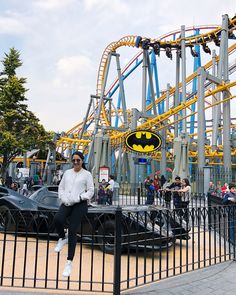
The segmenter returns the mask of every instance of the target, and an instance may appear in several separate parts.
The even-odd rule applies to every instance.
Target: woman
[[[164,175],[161,175],[160,181],[160,185],[162,189],[164,185],[167,181],[167,180]]]
[[[183,178],[182,181],[182,188],[177,192],[182,192],[184,196],[185,201],[186,200],[189,200],[191,195],[191,186],[189,180],[187,178]]]
[[[59,185],[59,198],[62,203],[54,219],[56,229],[59,236],[58,242],[55,248],[55,252],[59,252],[63,249],[64,245],[68,243],[68,253],[67,262],[65,268],[63,272],[63,276],[66,277],[70,276],[72,269],[72,263],[74,256],[76,246],[77,238],[77,230],[81,222],[82,218],[88,211],[88,206],[87,202],[93,197],[94,193],[94,186],[93,179],[91,173],[86,170],[83,160],[85,159],[82,153],[78,151],[73,153],[72,158],[73,168],[68,170],[65,172]],[[64,225],[65,225],[67,218],[68,220],[68,238],[65,237]]]
[[[228,185],[229,184],[225,183],[224,184],[221,188],[221,194],[223,198],[224,196],[229,190]]]
[[[166,191],[166,190],[171,184],[171,179],[168,179],[163,185],[162,189],[161,190],[163,197],[164,195],[165,205],[168,208],[172,207],[171,206],[171,194],[173,194],[169,191]]]
[[[158,199],[159,196],[160,182],[160,180],[157,174],[154,175],[153,183],[155,190],[155,194]]]
[[[189,204],[189,202],[191,195],[191,186],[189,180],[187,178],[183,178],[182,181],[182,187],[178,192],[182,193],[181,207],[183,208],[187,208]]]

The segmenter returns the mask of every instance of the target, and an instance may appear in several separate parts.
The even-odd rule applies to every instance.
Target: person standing
[[[25,180],[22,188],[22,192],[23,196],[28,196],[28,190],[27,181]]]
[[[181,208],[181,194],[178,192],[181,188],[181,179],[178,175],[177,177],[176,175],[175,180],[171,185],[167,186],[166,191],[171,191],[173,193],[173,197],[174,205],[176,209]]]
[[[162,189],[164,185],[167,181],[167,180],[164,175],[161,175],[160,180],[160,185]]]
[[[157,174],[155,174],[154,177],[153,181],[153,185],[155,189],[155,195],[157,199],[159,196],[160,182],[160,180]]]
[[[107,200],[109,205],[112,205],[112,201],[114,189],[114,176],[112,175],[109,176],[108,186],[106,186],[105,190],[107,194]]]
[[[171,208],[171,193],[172,195],[171,191],[166,191],[166,187],[167,189],[171,184],[171,179],[168,179],[163,185],[162,190],[161,190],[164,197],[165,202],[165,206],[168,208]]]
[[[179,214],[184,217],[185,220],[187,221],[189,218],[189,212],[188,208],[191,197],[191,186],[189,180],[187,178],[183,178],[182,181],[182,186],[180,190],[179,191],[181,194],[182,195],[181,204],[182,209],[179,210]]]
[[[228,184],[227,183],[223,183],[225,184],[221,187],[221,192],[223,198],[225,195],[229,190]]]
[[[16,172],[16,176],[17,190],[20,194],[21,192],[21,191],[23,184],[23,174],[19,169],[19,167]]]
[[[222,201],[223,201],[223,205],[234,205],[235,207],[236,199],[236,185],[233,183],[229,183],[228,187],[229,191],[226,192]],[[229,239],[234,245],[235,243],[235,208],[232,208],[232,210],[228,210],[228,218],[227,216],[228,221],[228,225],[227,225],[229,232]]]
[[[211,180],[209,183],[209,187],[207,193],[207,195],[208,197],[212,196],[216,196],[218,192],[218,191],[213,182]]]
[[[145,203],[145,205],[152,205],[154,202],[155,188],[153,184],[153,180],[151,178],[149,186],[147,193],[147,199]]]
[[[60,252],[68,242],[68,251],[67,262],[64,269],[63,274],[64,277],[69,277],[71,273],[72,269],[72,262],[74,257],[77,239],[77,231],[80,224],[83,216],[87,213],[88,209],[88,201],[93,197],[94,193],[94,185],[92,176],[90,172],[86,170],[83,160],[85,159],[82,153],[78,151],[73,153],[72,158],[73,168],[66,171],[63,176],[59,185],[58,195],[62,203],[59,209],[54,218],[55,227],[58,234],[59,238],[58,242],[55,248],[55,252]],[[64,228],[66,221],[68,218],[68,238],[66,238]]]
[[[184,201],[189,201],[191,197],[191,186],[189,180],[187,178],[183,178],[182,181],[182,186],[180,190],[179,191],[179,192],[183,193],[184,199]]]
[[[223,199],[223,204],[231,204],[236,203],[236,185],[234,183],[230,183],[228,186],[229,191],[226,192]]]

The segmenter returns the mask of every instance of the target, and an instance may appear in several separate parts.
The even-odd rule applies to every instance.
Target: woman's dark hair
[[[186,178],[182,179],[185,181],[186,185],[187,186],[191,186],[189,180]]]
[[[161,187],[164,185],[167,180],[164,175],[161,175],[160,181],[161,183]]]
[[[72,155],[72,160],[75,154],[76,155],[78,156],[84,161],[84,157],[83,153],[79,151],[75,151]],[[82,164],[82,168],[86,170],[87,170],[84,162]]]

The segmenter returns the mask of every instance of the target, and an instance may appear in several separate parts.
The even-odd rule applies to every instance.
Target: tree
[[[17,77],[16,73],[16,69],[23,65],[20,59],[20,53],[12,47],[7,55],[5,52],[5,56],[2,62],[3,66],[3,70],[0,74],[0,155],[2,158],[1,174],[4,181],[6,178],[6,172],[11,161],[18,155],[22,154],[28,150],[35,148],[45,148],[46,144],[52,144],[52,134],[45,131],[44,127],[39,123],[39,119],[30,111],[28,109],[26,102],[27,100],[25,96],[27,90],[25,87],[26,79]]]

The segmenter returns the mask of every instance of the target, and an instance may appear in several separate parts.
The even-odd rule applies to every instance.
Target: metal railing
[[[53,222],[54,211],[26,211],[10,210],[0,207],[0,285],[8,287],[41,288],[79,291],[83,294],[87,292],[120,294],[121,291],[215,264],[235,258],[235,227],[236,207],[219,205],[211,207],[207,206],[173,209],[168,209],[152,206],[148,208],[144,206],[138,206],[137,208],[108,206],[91,208],[78,231],[78,240],[72,273],[69,278],[63,278],[62,273],[67,255],[67,247],[59,253],[54,252],[56,241]]]

